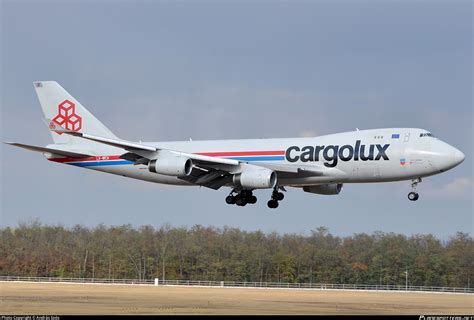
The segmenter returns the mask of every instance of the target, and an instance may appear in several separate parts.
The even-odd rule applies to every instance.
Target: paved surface
[[[126,285],[95,285],[73,284],[39,283],[0,282],[0,314],[34,314],[38,315],[71,314],[418,314],[441,314],[445,315],[460,314],[474,314],[474,295],[462,294],[412,293],[396,292],[329,291],[309,290],[218,288],[134,286]]]

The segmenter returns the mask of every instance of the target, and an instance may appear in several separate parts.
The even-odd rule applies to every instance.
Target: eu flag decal
[[[392,135],[392,139],[399,139],[400,135],[401,134],[395,133],[393,134]]]

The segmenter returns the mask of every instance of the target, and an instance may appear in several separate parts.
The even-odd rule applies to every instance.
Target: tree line
[[[431,234],[406,236],[401,234],[377,232],[371,234],[359,233],[345,237],[333,236],[325,226],[312,230],[309,235],[268,233],[257,231],[246,231],[229,227],[219,228],[196,225],[190,228],[165,226],[158,228],[148,225],[135,228],[130,225],[86,227],[78,225],[71,227],[45,225],[37,222],[21,223],[16,227],[0,227],[0,275],[55,277],[150,279],[154,278],[196,280],[309,283],[333,283],[405,285],[405,272],[408,272],[408,284],[416,286],[436,286],[471,287],[474,267],[474,245],[472,237],[468,234],[459,232],[444,242]]]

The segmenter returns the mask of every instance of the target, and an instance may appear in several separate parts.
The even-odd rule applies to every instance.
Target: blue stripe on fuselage
[[[119,165],[130,165],[134,163],[126,160],[121,160],[119,161],[102,161],[80,162],[72,162],[67,164],[76,166],[81,167],[108,166]],[[281,161],[286,158],[283,156],[248,156],[250,157],[242,156],[236,157],[225,157],[228,159],[243,161]]]
[[[133,162],[125,160],[121,160],[119,161],[104,161],[84,162],[78,162],[68,163],[66,164],[82,167],[103,166],[122,165],[129,165],[133,164]]]

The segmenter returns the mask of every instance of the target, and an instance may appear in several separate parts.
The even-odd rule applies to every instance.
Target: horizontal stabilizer
[[[6,144],[26,149],[32,151],[44,153],[50,153],[55,155],[66,156],[64,157],[79,158],[90,157],[91,155],[86,154],[67,151],[49,148],[23,144],[19,143],[7,142],[3,142]]]

